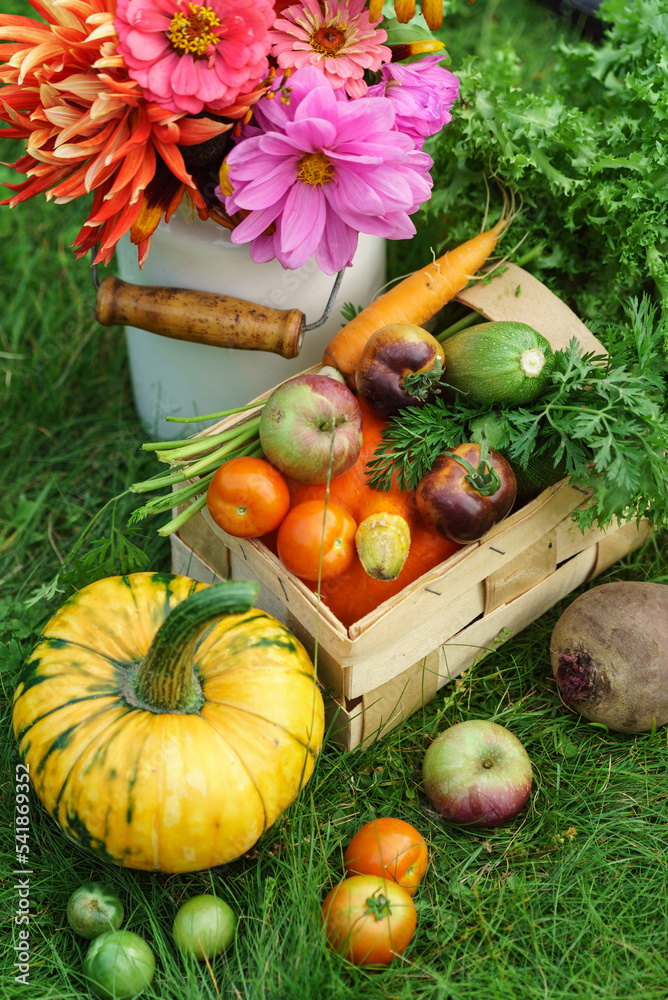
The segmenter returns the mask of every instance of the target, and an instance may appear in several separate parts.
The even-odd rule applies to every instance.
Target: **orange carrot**
[[[323,364],[334,366],[351,381],[360,357],[369,339],[378,329],[393,323],[406,322],[421,326],[431,318],[463,288],[489,257],[495,248],[499,238],[510,222],[510,216],[506,212],[490,230],[481,233],[410,275],[372,302],[332,338],[323,357]]]

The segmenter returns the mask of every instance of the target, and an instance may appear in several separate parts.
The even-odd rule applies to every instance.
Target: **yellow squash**
[[[258,585],[244,580],[209,586],[183,576],[141,573],[99,580],[74,594],[55,614],[23,670],[14,698],[13,728],[36,794],[69,837],[104,858],[131,868],[177,872],[195,871],[228,862],[247,851],[295,798],[312,773],[324,732],[324,708],[311,660],[300,642],[277,620],[253,606]]]

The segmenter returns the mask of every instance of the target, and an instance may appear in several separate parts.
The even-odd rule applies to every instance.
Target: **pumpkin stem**
[[[200,684],[193,668],[196,645],[206,627],[226,615],[245,613],[254,606],[259,587],[256,581],[225,581],[193,593],[170,611],[154,637],[148,652],[138,666],[132,687],[134,696],[131,700],[152,712],[197,712],[204,702]]]

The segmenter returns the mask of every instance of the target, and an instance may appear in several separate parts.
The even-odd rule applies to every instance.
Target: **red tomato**
[[[411,897],[401,886],[376,876],[357,875],[341,881],[325,898],[321,912],[328,944],[335,951],[343,955],[356,965],[387,965],[405,950],[415,931],[417,919],[416,909]]]
[[[412,896],[427,868],[428,860],[428,849],[423,837],[413,826],[403,820],[389,817],[382,817],[371,821],[360,828],[349,843],[344,856],[344,866],[349,875],[357,874],[374,875],[388,879],[399,884]]]
[[[290,496],[287,484],[280,472],[264,459],[252,457],[238,457],[225,462],[216,472],[209,485],[207,496],[208,508],[215,523],[230,534],[239,537],[258,537],[277,528],[289,510]]]
[[[344,572],[351,564],[356,554],[355,541],[357,525],[351,514],[342,506],[322,500],[313,500],[301,503],[292,508],[281,523],[277,538],[277,549],[279,557],[289,571],[306,580],[326,579]]]

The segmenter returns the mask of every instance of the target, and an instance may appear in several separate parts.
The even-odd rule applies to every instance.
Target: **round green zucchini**
[[[443,342],[445,358],[445,383],[453,390],[464,395],[472,403],[518,406],[526,405],[539,397],[546,387],[554,367],[554,355],[547,339],[529,326],[518,322],[503,321],[478,324],[460,332]]]

